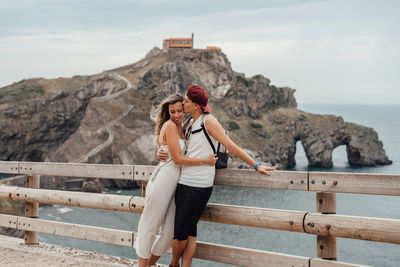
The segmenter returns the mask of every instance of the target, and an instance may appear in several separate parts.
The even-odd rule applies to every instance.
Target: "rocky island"
[[[197,84],[206,88],[210,93],[210,103],[215,115],[229,132],[231,138],[260,161],[282,169],[295,165],[296,143],[300,141],[305,151],[310,166],[332,167],[332,152],[337,146],[346,145],[348,160],[351,165],[369,166],[391,164],[376,133],[372,128],[345,121],[342,117],[331,115],[318,115],[299,110],[294,96],[295,90],[288,87],[275,87],[268,79],[259,74],[250,78],[233,70],[227,57],[222,51],[201,49],[165,49],[153,48],[144,58],[136,63],[90,76],[77,76],[70,78],[46,79],[40,78],[23,80],[0,89],[0,160],[104,163],[109,164],[156,164],[155,152],[156,148],[153,143],[154,124],[149,115],[153,106],[159,104],[163,98],[173,93],[183,94],[189,84]],[[132,185],[127,181],[103,181],[105,186],[127,187]],[[231,166],[242,167],[240,163],[233,161]]]

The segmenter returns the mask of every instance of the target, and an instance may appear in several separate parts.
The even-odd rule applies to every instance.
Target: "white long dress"
[[[173,237],[174,231],[175,201],[174,196],[176,188],[180,175],[180,165],[176,165],[170,156],[168,161],[159,163],[150,178],[146,191],[145,206],[138,225],[138,234],[135,243],[135,248],[138,256],[147,259],[151,253],[158,256],[162,256],[171,245]],[[185,149],[185,140],[179,139],[181,154]],[[168,147],[162,144],[161,148],[168,153]],[[161,229],[159,235],[156,239],[157,229]]]

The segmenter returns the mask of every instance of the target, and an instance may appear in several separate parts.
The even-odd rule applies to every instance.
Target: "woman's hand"
[[[210,155],[207,159],[207,165],[212,166],[214,166],[216,163],[218,159],[217,155],[215,154]]]
[[[160,148],[159,148],[157,152],[157,158],[162,161],[165,162],[169,159],[169,156],[168,152],[166,152]]]
[[[264,174],[269,176],[271,174],[267,171],[273,171],[277,169],[273,167],[262,166],[264,165],[260,165],[257,167],[257,171]]]

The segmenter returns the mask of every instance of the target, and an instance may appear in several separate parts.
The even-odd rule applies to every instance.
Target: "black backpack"
[[[215,147],[210,137],[205,128],[205,126],[204,122],[205,118],[208,113],[204,113],[202,114],[201,123],[201,128],[197,130],[191,132],[191,134],[195,134],[200,132],[203,131],[210,145],[213,150],[214,154],[216,154],[218,158],[217,163],[216,161],[215,168],[218,169],[227,168],[228,160],[231,155],[228,153],[226,148],[222,146],[218,141],[217,145],[217,149],[215,149]],[[225,133],[227,134],[226,130]]]

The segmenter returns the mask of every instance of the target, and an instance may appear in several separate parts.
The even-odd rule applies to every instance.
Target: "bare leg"
[[[192,260],[196,250],[196,237],[188,236],[187,244],[182,256],[182,267],[190,267],[192,263]]]
[[[153,255],[155,254],[150,254],[150,256],[148,260],[148,264],[147,267],[149,267],[156,264],[156,263],[160,257],[161,256]]]
[[[171,261],[171,265],[176,266],[179,264],[179,260],[181,256],[184,251],[186,246],[187,240],[179,241],[178,239],[174,239],[172,242],[172,248],[173,256]]]
[[[144,258],[138,257],[138,259],[139,267],[147,267],[148,261],[149,260]]]

